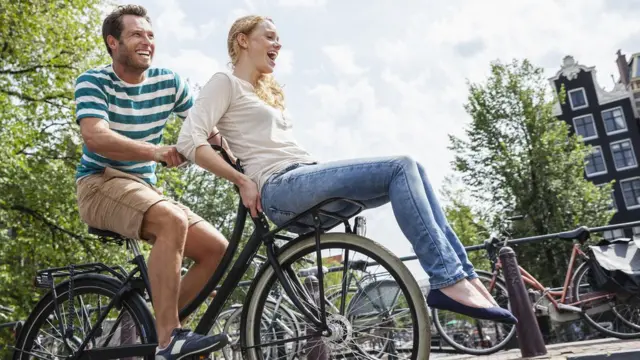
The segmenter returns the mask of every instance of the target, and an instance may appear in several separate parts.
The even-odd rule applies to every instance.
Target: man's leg
[[[180,272],[187,232],[188,223],[187,216],[180,208],[166,201],[161,201],[151,207],[145,214],[142,229],[142,237],[146,239],[152,239],[153,245],[148,261],[148,266],[153,306],[155,311],[159,343],[159,347],[164,348],[169,344],[173,329],[181,327],[178,318],[178,296],[180,280]]]
[[[184,256],[191,259],[195,262],[181,281],[178,308],[180,309],[187,305],[198,293],[204,286],[215,271],[227,249],[228,242],[222,234],[210,224],[204,221],[200,221],[189,228],[184,251]]]

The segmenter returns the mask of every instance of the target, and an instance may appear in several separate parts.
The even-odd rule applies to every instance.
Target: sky
[[[410,155],[425,166],[430,180],[436,189],[441,189],[445,177],[452,174],[453,153],[448,150],[449,135],[462,136],[470,119],[463,108],[467,95],[467,81],[481,82],[486,79],[491,61],[527,58],[551,77],[559,70],[564,56],[571,55],[581,64],[597,67],[599,84],[608,90],[613,86],[612,73],[617,79],[616,52],[620,48],[627,56],[640,51],[638,19],[640,14],[640,0],[590,1],[520,0],[452,0],[448,1],[414,0],[141,0],[135,3],[146,6],[152,19],[156,40],[155,66],[169,67],[189,79],[191,85],[204,84],[215,71],[229,70],[226,41],[229,28],[235,19],[246,14],[266,15],[274,19],[283,47],[277,60],[275,75],[284,88],[288,110],[294,120],[294,131],[301,145],[322,161],[373,156]],[[412,254],[410,245],[397,226],[390,204],[367,212],[368,235],[401,256]],[[414,261],[407,264],[419,280],[427,277],[418,263]]]

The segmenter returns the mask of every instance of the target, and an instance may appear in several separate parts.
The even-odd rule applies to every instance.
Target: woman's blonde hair
[[[260,23],[264,21],[274,22],[269,18],[255,15],[250,15],[239,18],[235,21],[231,27],[228,37],[228,52],[231,59],[232,66],[236,65],[239,59],[240,50],[240,46],[237,40],[238,34],[244,34],[249,36]],[[276,81],[272,74],[263,74],[258,80],[255,88],[255,92],[258,97],[271,106],[284,110],[284,94],[281,87]]]

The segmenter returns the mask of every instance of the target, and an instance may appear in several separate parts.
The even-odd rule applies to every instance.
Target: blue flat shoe
[[[510,324],[515,324],[519,321],[507,310],[498,306],[489,308],[481,308],[471,307],[460,303],[452,299],[443,293],[438,289],[431,289],[427,297],[427,305],[433,308],[450,311],[478,319],[495,321]]]

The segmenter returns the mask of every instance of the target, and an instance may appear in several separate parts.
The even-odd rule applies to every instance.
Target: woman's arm
[[[216,126],[230,105],[232,97],[232,86],[231,81],[226,74],[216,73],[201,90],[195,102],[182,126],[176,146],[179,152],[192,162],[220,177],[227,179],[238,186],[244,204],[251,212],[252,217],[257,217],[257,212],[262,210],[260,204],[260,196],[256,184],[250,178],[236,170],[220,157],[211,147],[209,141],[210,134],[217,130]]]

